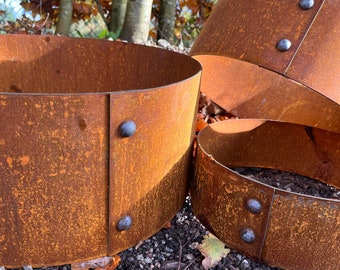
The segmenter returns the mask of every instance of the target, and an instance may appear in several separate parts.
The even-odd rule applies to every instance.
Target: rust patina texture
[[[230,169],[234,167],[259,167],[279,169],[301,174],[319,180],[340,189],[340,145],[339,134],[315,128],[290,123],[259,120],[242,119],[240,120],[230,120],[213,124],[201,131],[198,137],[198,147],[195,174],[191,192],[194,211],[203,224],[230,247],[237,249],[249,256],[275,266],[287,269],[332,269],[338,264],[340,253],[339,239],[340,225],[340,200],[324,199],[291,192],[278,189],[239,174]],[[254,208],[246,207],[250,201],[256,201]]]
[[[90,259],[113,254],[139,242],[157,231],[174,216],[183,203],[187,192],[188,175],[194,131],[201,67],[197,61],[186,56],[155,48],[117,42],[59,37],[25,36],[0,36],[0,224],[0,265],[8,267],[55,265]],[[128,123],[127,127],[121,123]]]
[[[220,0],[216,6],[195,43],[190,53],[195,58],[203,65],[203,71],[201,90],[217,103],[230,112],[242,118],[256,118],[277,119],[340,132],[340,110],[339,106],[340,98],[340,1],[334,0],[314,0],[314,5],[309,8],[301,8],[298,0],[277,1],[261,0],[250,1],[244,0],[236,1]],[[283,40],[289,40],[290,44],[283,46],[278,49],[278,43]]]

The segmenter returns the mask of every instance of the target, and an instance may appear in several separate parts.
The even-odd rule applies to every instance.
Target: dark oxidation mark
[[[315,146],[314,145],[316,153],[321,162],[325,164],[330,162],[332,161],[329,157],[329,153],[320,148],[320,146],[316,144],[315,138],[313,134],[313,128],[308,126],[304,128],[308,136]]]
[[[15,85],[11,85],[10,88],[10,90],[15,92],[18,93],[22,93],[23,91]]]
[[[57,68],[56,73],[60,74],[62,72],[58,69]]]
[[[313,128],[308,126],[306,126],[305,129],[306,132],[311,141],[315,144],[315,139],[313,133]]]
[[[51,39],[50,37],[46,37],[45,40],[48,44],[49,43]]]
[[[87,127],[86,121],[84,119],[80,118],[78,120],[78,125],[81,130],[85,130]]]

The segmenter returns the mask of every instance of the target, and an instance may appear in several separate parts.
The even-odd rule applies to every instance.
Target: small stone
[[[144,256],[142,254],[138,254],[136,257],[137,260],[139,261],[143,261],[144,260]]]
[[[240,270],[249,270],[250,268],[250,264],[247,260],[243,260],[240,265]]]
[[[144,259],[145,263],[150,264],[152,263],[152,259],[149,257],[147,257]]]
[[[172,253],[173,253],[173,249],[169,248],[170,247],[165,247],[165,252]]]
[[[171,45],[167,40],[163,39],[159,39],[157,42],[159,46],[163,47],[164,48],[170,48],[171,46]]]
[[[134,262],[135,261],[134,257],[131,256],[127,258],[127,261],[130,262]]]
[[[236,261],[238,265],[241,261],[242,261],[243,257],[242,255],[238,254],[236,256]]]
[[[185,257],[188,261],[190,261],[194,259],[195,257],[194,258],[193,254],[189,253],[190,254],[186,254]]]

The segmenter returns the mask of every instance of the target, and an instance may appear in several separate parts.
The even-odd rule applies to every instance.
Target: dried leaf
[[[222,258],[226,257],[230,251],[230,249],[226,248],[225,249],[225,244],[218,239],[213,235],[210,233],[206,235],[202,241],[202,244],[199,244],[197,248],[202,254],[206,258],[202,261],[202,265],[205,270],[209,269],[215,266],[220,262]]]
[[[104,257],[88,261],[79,263],[71,264],[71,269],[74,270],[94,269],[99,270],[113,270],[119,265],[120,261],[120,257],[117,255],[116,255],[112,257]]]

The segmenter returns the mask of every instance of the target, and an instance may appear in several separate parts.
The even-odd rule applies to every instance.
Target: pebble
[[[150,264],[152,263],[152,259],[149,257],[147,257],[144,259],[145,263]]]
[[[137,260],[139,261],[143,261],[144,260],[144,256],[142,254],[138,254],[136,257]]]
[[[250,264],[247,260],[243,260],[240,265],[240,270],[249,270],[250,268]]]
[[[174,252],[174,250],[168,247],[165,247],[165,252],[172,253]]]

